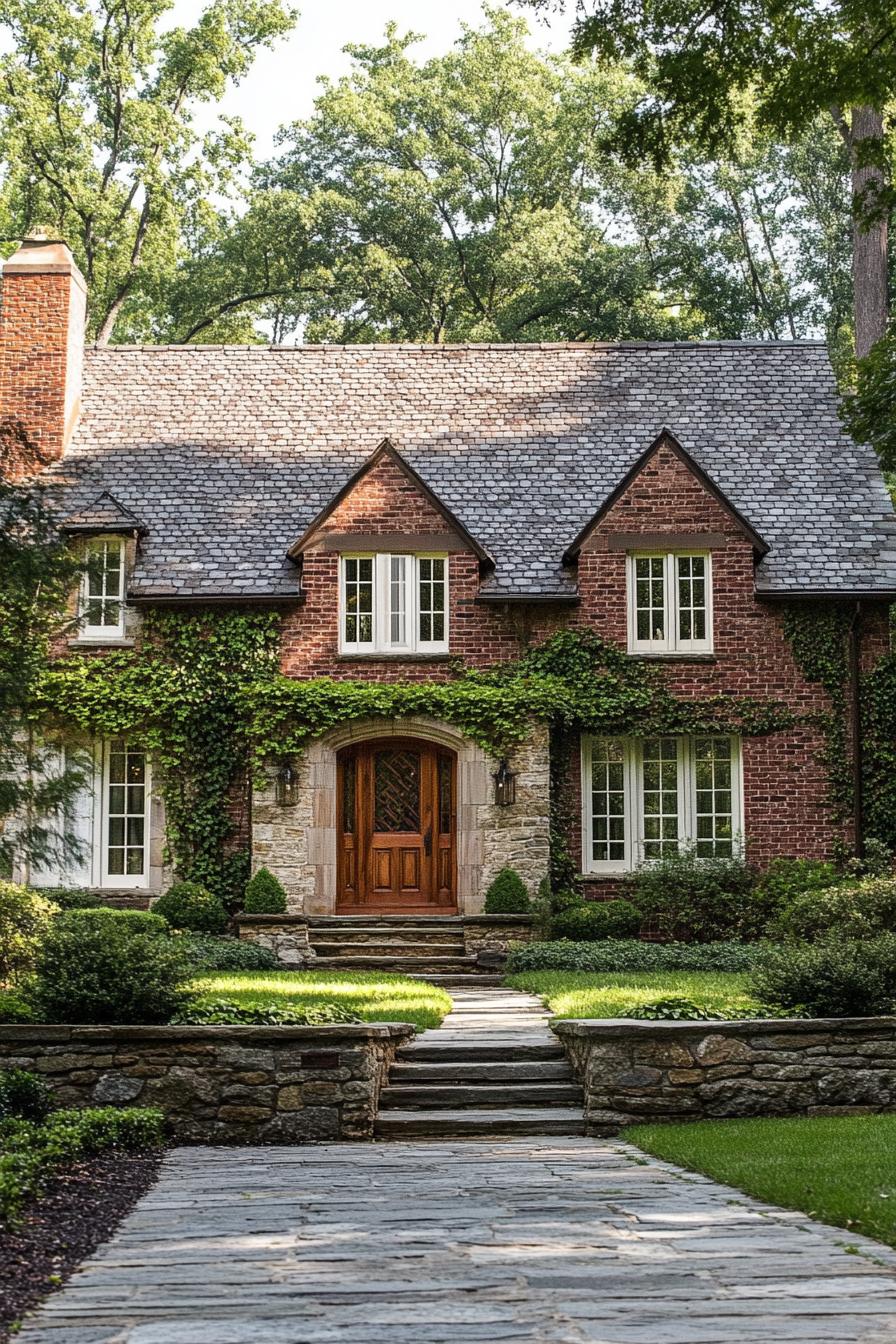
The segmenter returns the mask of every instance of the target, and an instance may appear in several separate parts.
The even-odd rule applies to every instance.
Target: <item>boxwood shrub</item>
[[[868,938],[896,929],[896,878],[873,877],[857,882],[846,882],[816,890],[808,890],[797,896],[784,908],[768,930],[773,937],[813,941],[829,932],[835,932],[846,938]]]
[[[532,910],[532,902],[523,880],[515,870],[506,866],[494,878],[486,891],[483,909],[484,914],[530,914]]]
[[[762,1002],[806,1016],[817,1017],[855,1017],[889,1015],[896,1011],[896,935],[889,933],[868,939],[849,939],[830,933],[815,943],[765,944],[761,949],[751,977],[751,992]]]
[[[605,973],[621,971],[715,971],[744,972],[751,969],[758,956],[758,945],[732,941],[696,944],[676,942],[654,943],[633,939],[608,939],[595,942],[549,941],[526,944],[511,949],[506,968],[508,973],[547,970]]]
[[[181,881],[173,884],[154,904],[153,912],[164,919],[172,928],[206,933],[221,933],[228,924],[228,915],[221,901],[210,891],[197,882]]]
[[[244,912],[255,914],[285,914],[287,909],[287,899],[285,890],[281,882],[267,868],[262,867],[248,881],[245,888]]]
[[[282,967],[274,953],[258,944],[229,937],[193,934],[184,934],[178,940],[188,966],[194,972],[220,971],[227,972],[272,970]]]
[[[615,939],[633,938],[638,934],[642,920],[640,912],[632,903],[624,899],[616,899],[608,901],[582,901],[556,913],[551,919],[551,933],[553,938],[580,941],[597,941],[610,938]]]

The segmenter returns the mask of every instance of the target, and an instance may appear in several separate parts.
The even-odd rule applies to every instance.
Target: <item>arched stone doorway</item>
[[[456,752],[442,745],[416,737],[391,736],[355,743],[342,748],[337,755],[337,914],[456,914]]]

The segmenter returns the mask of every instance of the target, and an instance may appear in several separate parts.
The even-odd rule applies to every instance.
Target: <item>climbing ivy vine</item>
[[[813,716],[825,737],[823,758],[828,775],[831,801],[837,818],[844,819],[853,803],[853,787],[849,753],[847,749],[846,708],[849,677],[847,642],[852,612],[846,604],[809,602],[791,605],[783,613],[784,632],[790,643],[798,666],[807,680],[822,687],[830,700],[830,710]]]

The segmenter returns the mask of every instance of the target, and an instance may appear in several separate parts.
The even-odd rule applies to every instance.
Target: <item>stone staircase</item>
[[[548,1016],[538,999],[517,990],[459,989],[453,993],[454,1007],[440,1028],[422,1033],[414,1043],[400,1050],[380,1097],[376,1134],[380,1139],[399,1139],[501,1135],[583,1135],[583,1096],[561,1047],[547,1025]]]
[[[479,970],[476,958],[465,952],[463,924],[459,918],[436,916],[320,916],[309,919],[308,932],[310,945],[315,954],[315,969],[376,970],[405,974],[448,986],[500,984],[502,978]]]

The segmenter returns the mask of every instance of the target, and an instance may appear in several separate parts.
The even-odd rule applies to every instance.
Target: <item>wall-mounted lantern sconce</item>
[[[515,802],[516,794],[516,776],[510,769],[506,759],[502,759],[496,772],[493,776],[495,787],[495,805],[500,806],[509,806]]]
[[[275,788],[277,805],[285,807],[295,806],[298,801],[298,791],[299,777],[291,763],[287,762],[280,769],[276,777],[276,784]]]

